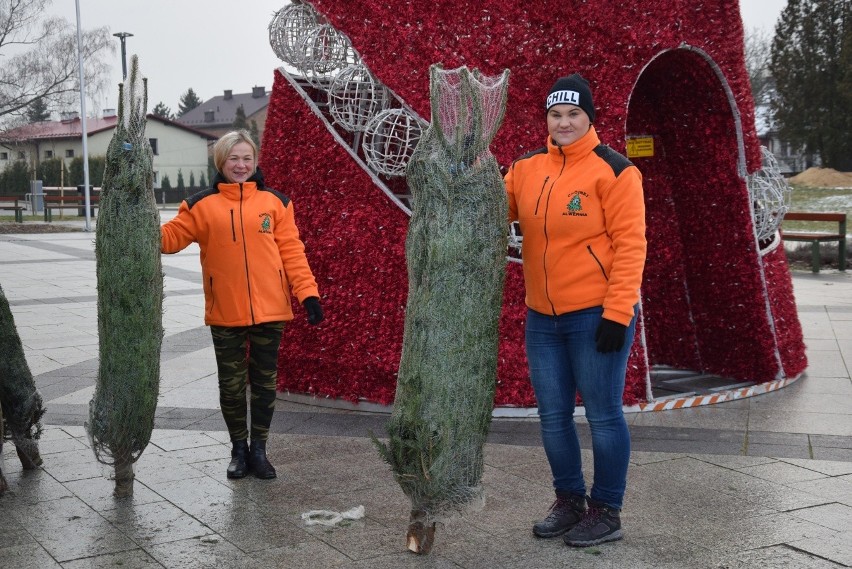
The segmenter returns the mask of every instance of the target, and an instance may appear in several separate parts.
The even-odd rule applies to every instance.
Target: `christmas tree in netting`
[[[3,454],[4,430],[4,424],[2,406],[0,406],[0,496],[2,496],[9,487],[4,475],[5,466]]]
[[[42,398],[37,389],[30,369],[26,360],[22,343],[16,327],[9,303],[1,286],[0,289],[0,343],[3,353],[0,359],[0,448],[2,448],[3,435],[5,422],[5,437],[11,439],[24,469],[34,469],[42,463],[37,441],[42,431],[41,419],[45,412]],[[0,479],[0,487],[5,486]]]
[[[498,164],[488,148],[504,117],[509,72],[489,78],[464,67],[448,71],[435,64],[430,68],[431,124],[414,151],[406,172],[414,203],[406,243],[409,291],[406,309],[403,345],[393,411],[388,427],[389,443],[377,443],[384,459],[391,465],[396,479],[412,503],[407,547],[418,553],[429,553],[433,542],[436,522],[480,500],[482,494],[483,448],[491,419],[497,372],[498,337],[507,250],[507,199]]]
[[[129,79],[121,86],[117,125],[107,151],[95,245],[97,272],[99,347],[100,359],[95,393],[90,405],[90,414],[87,428],[97,460],[115,468],[115,496],[132,495],[134,474],[132,466],[147,446],[152,432],[159,387],[159,361],[162,336],[163,277],[160,254],[160,221],[153,190],[152,150],[145,134],[147,97],[147,84],[139,71],[138,57],[132,56]]]

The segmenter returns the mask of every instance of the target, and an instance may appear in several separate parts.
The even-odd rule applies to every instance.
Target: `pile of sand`
[[[852,188],[852,172],[840,172],[831,168],[823,168],[811,167],[797,175],[788,179],[789,184],[812,187],[827,188]]]

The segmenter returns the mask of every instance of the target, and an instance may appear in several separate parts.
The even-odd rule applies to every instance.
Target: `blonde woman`
[[[246,130],[225,133],[214,145],[213,156],[217,173],[211,187],[184,200],[176,217],[162,226],[162,253],[177,253],[194,242],[199,244],[205,302],[205,322],[211,329],[217,363],[221,410],[232,441],[232,459],[227,469],[227,478],[244,478],[249,472],[262,479],[276,478],[276,472],[266,456],[266,444],[276,399],[277,357],[283,326],[294,318],[290,297],[292,292],[305,309],[309,323],[315,325],[324,320],[317,285],[307,260],[304,246],[295,223],[293,202],[283,194],[264,185],[263,176],[257,166],[257,148]],[[251,386],[251,424],[247,422],[246,383]]]

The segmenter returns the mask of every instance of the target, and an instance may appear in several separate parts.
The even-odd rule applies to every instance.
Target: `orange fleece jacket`
[[[518,221],[523,237],[522,254],[527,306],[540,313],[558,315],[595,306],[603,306],[603,317],[625,325],[630,323],[638,300],[646,253],[645,212],[641,173],[623,156],[601,143],[593,126],[582,138],[567,146],[555,145],[548,136],[547,147],[530,153],[516,160],[504,178],[508,195],[510,221]]]
[[[242,183],[218,183],[215,188],[198,193],[181,203],[177,216],[161,227],[162,253],[176,253],[194,242],[199,243],[205,299],[205,324],[221,326],[246,326],[275,321],[288,321],[293,319],[290,288],[300,302],[311,296],[319,297],[317,285],[308,263],[294,218],[293,204],[287,197],[277,191],[264,188],[261,182],[249,181]]]

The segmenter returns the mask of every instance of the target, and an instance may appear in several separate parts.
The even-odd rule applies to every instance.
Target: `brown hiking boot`
[[[581,521],[585,511],[585,496],[570,494],[557,494],[557,498],[552,505],[546,518],[534,524],[533,532],[536,537],[545,538],[557,537],[567,532]]]

